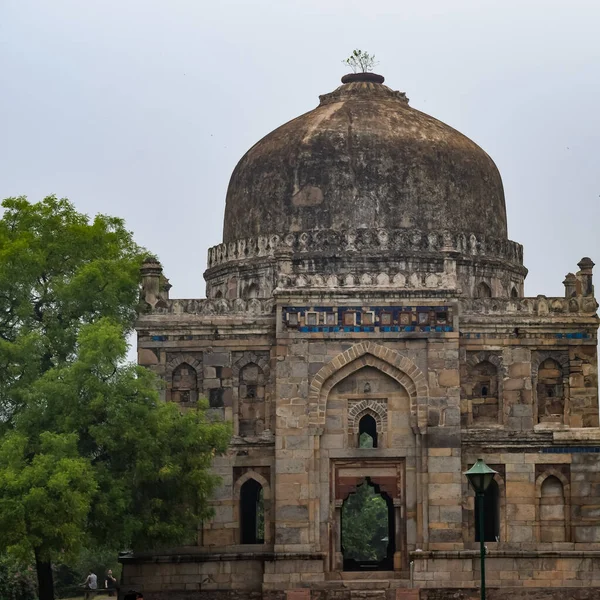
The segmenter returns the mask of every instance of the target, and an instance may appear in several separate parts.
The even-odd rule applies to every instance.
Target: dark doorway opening
[[[379,488],[367,478],[343,502],[341,516],[343,567],[345,571],[358,571],[393,570],[393,558],[395,550],[395,529],[393,500],[385,492],[381,492]]]
[[[377,448],[377,424],[375,419],[371,415],[367,414],[359,420],[359,448]]]
[[[499,541],[500,535],[500,498],[499,487],[495,480],[492,480],[484,495],[484,541],[495,542]],[[480,542],[479,519],[479,507],[477,498],[475,498],[475,541]]]
[[[263,490],[261,485],[253,479],[250,479],[242,485],[240,492],[240,523],[241,533],[240,537],[241,544],[260,544],[264,543],[264,511]]]

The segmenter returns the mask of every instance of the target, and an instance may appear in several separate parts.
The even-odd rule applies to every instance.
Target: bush
[[[16,560],[6,555],[0,555],[0,600],[35,600],[37,597],[36,571],[30,566],[21,564]]]

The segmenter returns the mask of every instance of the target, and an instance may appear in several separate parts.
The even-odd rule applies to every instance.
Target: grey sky
[[[318,95],[333,90],[346,70],[340,61],[356,47],[375,53],[388,86],[405,91],[413,105],[467,134],[490,154],[501,171],[506,191],[510,238],[525,245],[526,294],[563,295],[562,279],[585,254],[600,263],[600,245],[597,234],[600,212],[600,102],[600,3],[594,0],[428,0],[423,2],[396,0],[217,0],[0,0],[0,197],[25,194],[33,201],[51,193],[70,198],[82,212],[115,214],[124,218],[138,241],[159,256],[173,285],[173,297],[203,297],[207,248],[220,242],[226,189],[233,166],[252,144],[282,123],[317,106]]]

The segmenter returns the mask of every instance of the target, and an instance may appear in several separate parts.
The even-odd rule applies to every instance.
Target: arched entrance
[[[241,531],[240,540],[241,544],[260,544],[264,543],[264,499],[262,486],[255,479],[249,478],[242,486],[240,490],[240,525]]]
[[[356,491],[349,494],[342,504],[341,519],[341,540],[343,559],[343,567],[345,571],[381,570],[393,570],[393,560],[395,549],[395,521],[393,500],[367,477],[357,486]]]

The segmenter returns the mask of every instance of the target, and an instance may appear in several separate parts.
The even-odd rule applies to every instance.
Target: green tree
[[[208,500],[219,480],[208,471],[214,455],[224,451],[230,438],[228,425],[209,421],[203,408],[180,413],[175,405],[159,401],[156,375],[145,369],[125,362],[127,347],[126,336],[131,330],[138,310],[139,268],[146,252],[137,246],[121,220],[100,215],[92,221],[77,212],[69,202],[51,197],[32,205],[23,198],[4,200],[5,213],[0,221],[0,549],[24,560],[35,558],[40,600],[54,600],[51,562],[72,562],[83,547],[152,548],[188,541],[196,532],[195,525],[210,515]]]
[[[378,494],[367,479],[344,502],[342,508],[342,543],[344,551],[344,558],[359,561],[381,561],[386,557],[388,546],[388,508],[386,502],[382,496]]]

